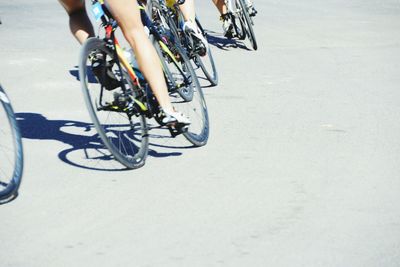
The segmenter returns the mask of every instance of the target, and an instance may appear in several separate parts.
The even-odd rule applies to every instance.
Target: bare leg
[[[184,23],[182,26],[183,30],[194,37],[193,41],[196,48],[200,48],[199,53],[197,53],[201,56],[205,56],[207,52],[208,47],[208,43],[206,39],[198,27],[196,23],[196,19],[195,6],[194,0],[185,0],[184,4],[180,5],[180,9],[184,18]]]
[[[194,22],[195,20],[195,7],[194,0],[185,0],[185,2],[184,4],[180,6],[180,8],[184,17],[185,21],[190,21]]]
[[[70,29],[72,33],[78,41],[81,45],[88,37],[94,36],[94,32],[93,27],[86,13],[84,2],[75,0],[59,0],[59,1],[68,13],[69,17],[69,23]]]
[[[167,88],[158,56],[148,37],[145,32],[140,18],[140,14],[137,3],[136,1],[128,0],[108,0],[107,2],[113,15],[117,21],[126,39],[134,51],[138,62],[139,67],[152,88],[153,92],[162,108],[167,111],[173,111],[173,108],[169,98]]]
[[[213,0],[213,1],[221,15],[226,14],[227,12],[227,8],[225,4],[224,0]]]

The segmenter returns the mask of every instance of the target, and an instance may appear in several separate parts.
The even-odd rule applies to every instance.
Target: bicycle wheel
[[[171,43],[180,42],[180,37],[179,32],[175,24],[176,22],[174,21],[175,17],[170,16],[165,12],[170,12],[166,7],[161,5],[159,0],[152,0],[148,2],[147,10],[148,16],[154,25],[158,35],[162,38],[164,38],[164,43],[169,42]],[[189,88],[181,88],[177,90],[177,91],[185,101],[191,101],[193,93]],[[151,38],[154,39],[154,37]]]
[[[195,58],[194,59],[194,63],[201,68],[208,81],[210,82],[212,86],[216,86],[218,83],[218,74],[216,68],[215,62],[212,53],[212,51],[209,44],[207,44],[207,51],[206,55],[202,56],[201,56],[197,54]],[[202,26],[197,16],[196,19],[196,23],[198,27],[202,33],[204,37],[208,40],[208,36],[206,32]]]
[[[193,62],[196,68],[201,68],[206,78],[212,86],[216,86],[218,83],[218,76],[213,56],[209,44],[206,48],[207,52],[204,56],[200,56],[201,53],[196,50],[195,46],[191,37],[187,35],[184,31],[178,28],[178,21],[183,21],[183,16],[181,12],[175,10],[173,16],[166,10],[162,8],[159,0],[150,0],[148,6],[148,13],[150,18],[159,25],[161,25],[166,30],[168,34],[173,36],[173,42],[179,40],[181,46],[183,47],[186,54]],[[197,17],[196,18],[196,23],[207,40],[207,34],[202,27]]]
[[[168,47],[162,42],[155,40],[153,37],[153,43],[160,58],[169,90],[170,98],[173,105],[180,111],[190,118],[191,123],[188,128],[188,130],[183,133],[187,140],[196,146],[202,146],[206,144],[209,136],[209,122],[207,108],[206,104],[200,84],[192,66],[188,58],[183,50],[177,42],[173,44],[170,42]],[[182,96],[182,92],[186,92],[191,95],[189,100],[185,97]]]
[[[23,151],[20,132],[17,123],[12,107],[8,98],[0,84],[0,103],[1,101],[0,110],[0,199],[6,199],[16,194],[21,182],[23,167]]]
[[[107,48],[105,41],[95,38],[89,38],[84,44],[81,50],[79,66],[79,73],[81,85],[86,105],[92,120],[99,135],[104,144],[110,151],[113,155],[115,159],[128,168],[133,169],[143,166],[148,153],[148,131],[145,116],[140,114],[132,115],[127,108],[132,98],[137,96],[134,84],[116,57],[114,52]],[[108,91],[102,84],[98,82],[99,78],[98,70],[94,70],[93,57],[98,56],[99,54],[102,59],[103,69],[103,75],[110,71],[117,81],[118,87]]]
[[[248,12],[247,6],[246,5],[243,0],[236,0],[236,4],[239,8],[241,12],[239,14],[240,20],[243,27],[241,28],[244,30],[245,34],[249,39],[250,43],[254,50],[257,50],[258,47],[256,39],[253,28],[253,23]]]
[[[240,13],[240,8],[237,1],[234,2],[235,6],[235,10],[237,10],[233,13],[229,13],[231,21],[232,21],[234,33],[234,37],[238,38],[240,40],[245,40],[246,36],[246,32],[243,20],[239,13]]]

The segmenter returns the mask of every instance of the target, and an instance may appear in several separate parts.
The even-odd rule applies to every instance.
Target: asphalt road
[[[246,50],[242,44],[224,40],[217,13],[209,1],[197,1],[198,13],[205,27],[211,31],[214,54],[218,65],[220,86],[205,89],[211,123],[211,133],[208,146],[189,149],[186,140],[154,137],[145,167],[132,171],[119,171],[118,163],[84,158],[92,152],[87,144],[96,144],[95,132],[87,127],[90,122],[76,77],[79,46],[69,33],[67,17],[57,1],[34,0],[28,1],[17,0],[0,2],[0,82],[7,91],[21,120],[26,161],[23,181],[18,199],[0,206],[0,266],[42,267],[47,266],[328,266],[400,266],[400,104],[400,2],[396,0],[328,0],[324,1],[268,0],[257,1],[256,33],[259,44],[258,52]]]

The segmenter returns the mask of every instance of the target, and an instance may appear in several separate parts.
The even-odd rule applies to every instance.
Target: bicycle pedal
[[[192,49],[195,54],[197,54],[202,57],[203,56],[205,56],[207,52],[207,48],[205,43],[197,36],[193,33],[192,35],[191,33],[191,37],[193,41],[193,47]]]
[[[194,49],[195,53],[202,57],[206,55],[207,53],[207,49],[202,42],[199,41],[197,44],[195,42],[195,47]]]
[[[94,75],[97,79],[100,84],[107,90],[110,91],[115,89],[121,86],[121,83],[116,77],[112,70],[113,65],[114,63],[105,60],[103,55],[100,53],[96,53],[98,54],[93,54],[89,56],[89,60],[91,61],[91,70]]]
[[[223,35],[228,39],[232,39],[238,36],[236,34],[231,31],[233,30],[230,30],[228,31]]]
[[[168,130],[170,131],[171,137],[175,138],[177,136],[188,131],[188,125],[184,124],[177,124],[174,126],[168,126]]]
[[[258,11],[252,6],[251,6],[249,7],[248,8],[248,12],[250,16],[251,17],[255,17],[257,15]]]

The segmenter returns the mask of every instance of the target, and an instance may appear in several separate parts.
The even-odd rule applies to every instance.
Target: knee
[[[134,28],[125,29],[124,32],[124,36],[126,40],[128,40],[129,43],[134,44],[139,44],[144,42],[144,39],[147,39],[148,37],[145,32],[143,27],[132,27]]]

